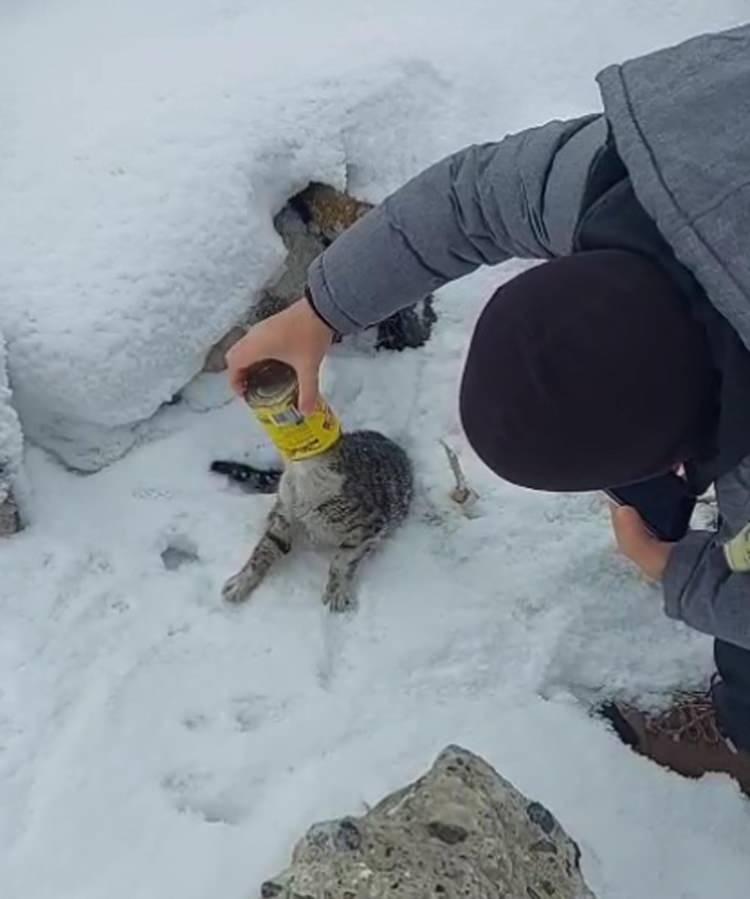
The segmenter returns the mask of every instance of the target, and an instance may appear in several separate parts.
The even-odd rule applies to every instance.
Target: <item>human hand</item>
[[[649,532],[640,515],[635,509],[611,504],[610,509],[613,529],[619,550],[638,567],[647,578],[653,581],[662,581],[674,544],[660,541]]]
[[[304,414],[309,414],[314,410],[318,397],[318,382],[320,365],[333,339],[333,332],[315,312],[306,298],[301,298],[283,311],[260,322],[252,327],[243,338],[233,345],[226,355],[229,380],[233,390],[243,396],[245,391],[247,371],[252,365],[265,359],[274,359],[286,363],[295,369],[299,384],[299,409]]]

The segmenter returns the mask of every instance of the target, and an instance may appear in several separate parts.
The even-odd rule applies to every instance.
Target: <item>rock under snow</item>
[[[367,171],[385,156],[394,180],[403,180],[434,152],[432,135],[446,101],[445,84],[432,66],[411,61],[322,58],[321,54],[296,55],[292,68],[264,55],[255,18],[249,14],[232,23],[221,21],[159,41],[136,41],[131,55],[116,42],[117,52],[77,50],[74,67],[60,47],[36,71],[42,52],[33,65],[14,66],[0,98],[0,120],[11,97],[23,97],[22,114],[4,112],[18,126],[5,136],[0,174],[0,328],[5,333],[16,401],[26,436],[80,470],[94,470],[123,455],[137,441],[134,425],[148,419],[202,369],[208,350],[242,319],[260,291],[279,271],[286,252],[272,220],[289,198],[316,180],[344,189],[353,172]],[[147,80],[134,77],[134,54],[140,71],[151,72]],[[202,51],[192,52],[197,33]],[[11,32],[0,41],[13,46]]]
[[[225,369],[225,353],[244,335],[247,326],[282,310],[301,296],[305,287],[309,265],[341,233],[372,206],[330,186],[314,182],[289,199],[274,218],[274,226],[284,245],[286,256],[280,269],[264,287],[259,297],[255,294],[248,298],[248,307],[243,313],[240,324],[236,324],[209,350],[203,368],[203,372],[217,372]]]
[[[309,266],[335,239],[373,206],[327,184],[313,183],[289,199],[274,219],[274,226],[285,247],[286,257],[280,271],[264,287],[259,297],[254,294],[252,303],[242,316],[241,323],[232,327],[208,352],[203,368],[204,373],[224,371],[226,353],[246,332],[247,327],[283,310],[302,296],[306,285]],[[378,349],[400,350],[423,346],[430,337],[436,317],[433,307],[433,297],[429,295],[413,306],[396,313],[372,329],[376,332],[375,345]]]
[[[18,479],[21,471],[23,443],[19,420],[11,401],[12,397],[6,369],[4,340],[0,334],[0,538],[15,533],[20,529],[20,518],[14,491],[15,483]]]
[[[295,848],[290,868],[261,886],[261,899],[382,899],[407,899],[467,897],[481,899],[594,899],[579,870],[580,850],[548,809],[524,796],[479,757],[457,746],[446,747],[426,776],[388,797],[361,818],[347,818],[314,826]]]

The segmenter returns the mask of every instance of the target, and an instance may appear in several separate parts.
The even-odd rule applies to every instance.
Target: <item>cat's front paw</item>
[[[257,578],[253,577],[252,573],[240,572],[228,579],[223,586],[221,591],[223,600],[229,603],[238,604],[247,600],[258,584]]]
[[[329,611],[337,613],[352,611],[356,608],[356,600],[352,592],[339,588],[334,589],[327,589],[322,599],[324,605],[328,605]]]

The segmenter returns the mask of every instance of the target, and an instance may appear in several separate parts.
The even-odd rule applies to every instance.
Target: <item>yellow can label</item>
[[[750,524],[742,529],[735,537],[725,544],[723,548],[725,557],[730,570],[740,573],[745,573],[750,572]]]
[[[261,407],[254,410],[259,421],[277,448],[287,460],[294,461],[310,458],[327,451],[340,439],[342,433],[340,421],[324,400],[320,397],[316,409],[311,415],[303,416],[287,399],[280,403]]]

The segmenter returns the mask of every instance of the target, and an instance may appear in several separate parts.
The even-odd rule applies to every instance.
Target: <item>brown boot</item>
[[[737,750],[720,732],[710,694],[684,692],[676,695],[674,705],[664,713],[650,714],[623,703],[609,703],[598,710],[599,715],[607,719],[624,742],[640,754],[686,777],[697,778],[708,772],[727,773],[735,779],[746,794],[750,796],[750,753]]]

